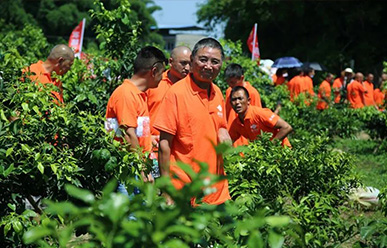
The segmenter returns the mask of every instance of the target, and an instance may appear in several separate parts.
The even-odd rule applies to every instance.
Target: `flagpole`
[[[254,50],[256,42],[257,32],[257,23],[255,23],[254,26],[253,40],[252,47],[252,60],[254,60]]]
[[[82,21],[83,22],[81,36],[80,44],[79,53],[79,57],[81,57],[82,48],[83,44],[84,32],[86,20],[84,17]]]

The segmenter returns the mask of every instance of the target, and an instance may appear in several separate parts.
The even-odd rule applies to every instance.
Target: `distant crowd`
[[[317,109],[323,110],[329,107],[330,105],[340,103],[348,103],[351,108],[362,108],[366,106],[373,106],[378,109],[384,110],[387,94],[387,74],[383,73],[379,83],[379,87],[375,87],[374,80],[374,76],[372,73],[368,73],[364,81],[364,75],[360,72],[354,73],[351,68],[347,68],[341,72],[340,76],[335,79],[333,73],[326,73],[325,80],[320,85],[317,94],[318,100]],[[310,68],[298,68],[294,69],[278,69],[273,77],[273,81],[275,85],[286,84],[290,93],[290,99],[293,101],[302,95],[306,99],[305,104],[310,104],[315,96],[312,79],[315,74],[314,69]],[[287,71],[292,72],[290,78]]]

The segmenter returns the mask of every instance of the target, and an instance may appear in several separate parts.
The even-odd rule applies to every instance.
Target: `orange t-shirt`
[[[200,166],[194,160],[207,163],[210,174],[225,175],[221,157],[216,154],[213,144],[218,144],[218,130],[221,128],[227,128],[225,116],[224,100],[220,89],[211,82],[211,93],[209,98],[206,90],[200,88],[193,82],[192,74],[179,81],[170,88],[166,94],[160,106],[154,125],[156,129],[170,134],[174,136],[171,146],[170,167],[172,182],[177,189],[181,189],[185,184],[191,182],[190,176],[175,164],[176,161],[181,161],[190,165],[195,172],[199,172]],[[223,180],[213,185],[217,192],[205,196],[202,202],[218,205],[230,199],[227,180]],[[175,174],[178,178],[174,177]]]
[[[382,92],[381,91],[381,90],[377,88],[377,89],[374,90],[374,100],[376,104],[379,108],[383,106],[385,98],[385,94]]]
[[[250,100],[250,105],[255,106],[262,107],[260,95],[256,88],[253,87],[249,82],[245,81],[243,83],[235,85],[236,86],[241,86],[245,87],[249,94]],[[230,100],[231,96],[230,96],[232,89],[230,86],[226,91],[226,116],[228,127],[229,128],[234,119],[238,117],[237,113],[233,110],[231,104]],[[248,140],[241,136],[238,140],[234,142],[234,146],[236,147],[242,145],[246,145],[248,144]]]
[[[123,126],[135,128],[140,147],[144,149],[144,151],[151,151],[152,146],[151,144],[150,125],[150,121],[148,109],[146,101],[146,93],[141,91],[129,80],[125,79],[121,85],[116,88],[110,97],[107,105],[106,116],[107,120],[105,123],[105,127],[108,131],[115,130],[118,137],[121,134],[118,128],[112,126],[114,122],[118,122],[118,126]]]
[[[325,79],[321,84],[319,88],[318,94],[318,98],[322,100],[319,100],[317,105],[316,108],[321,110],[326,109],[328,108],[328,104],[324,98],[323,97],[330,99],[331,95],[331,87],[329,83]]]
[[[294,101],[294,97],[295,98],[301,93],[303,82],[303,76],[298,75],[298,76],[293,77],[288,83],[287,85],[290,93],[290,100],[293,101]]]
[[[31,65],[23,70],[22,73],[26,75],[29,79],[37,84],[40,83],[45,84],[49,84],[47,83],[53,84],[57,87],[59,88],[59,92],[55,91],[50,92],[54,95],[54,97],[61,103],[63,103],[63,89],[62,84],[59,80],[51,78],[51,77],[50,73],[47,73],[43,66],[43,60],[42,62],[41,60],[36,63]]]
[[[302,92],[307,92],[311,95],[309,96],[314,96],[315,94],[314,90],[313,89],[313,82],[312,78],[308,76],[305,76],[303,77],[304,81],[304,87]]]
[[[351,105],[351,108],[362,108],[364,107],[363,100],[363,95],[365,91],[364,86],[359,82],[355,80],[353,80],[347,87],[347,98],[349,101]]]
[[[286,80],[283,76],[278,77],[275,73],[272,77],[275,87],[276,86],[284,84]]]
[[[172,81],[168,78],[168,74],[169,70],[165,72],[164,71],[162,79],[159,84],[157,88],[151,89],[146,90],[147,96],[147,103],[149,111],[151,127],[151,135],[158,135],[160,134],[158,130],[153,127],[153,124],[156,118],[157,113],[161,102],[165,95],[165,94],[169,88],[173,85]]]
[[[366,92],[364,92],[364,100],[365,106],[373,106],[375,105],[374,98],[374,86],[372,82],[364,81],[363,83],[364,89],[365,87]]]
[[[241,135],[251,141],[256,140],[261,133],[262,132],[268,132],[273,133],[273,138],[280,130],[274,128],[280,117],[267,108],[263,108],[254,106],[249,106],[245,116],[244,123],[242,124],[239,118],[236,118],[231,125],[229,133],[232,140],[237,140]],[[288,139],[284,138],[282,141],[282,145],[285,146],[292,147]]]
[[[340,77],[338,78],[336,78],[333,83],[332,88],[334,91],[334,101],[335,103],[339,103],[341,98],[340,92],[343,85],[344,79]]]

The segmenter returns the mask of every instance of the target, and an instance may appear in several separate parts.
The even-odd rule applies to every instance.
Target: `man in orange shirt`
[[[154,127],[160,131],[159,156],[159,162],[163,176],[171,177],[171,181],[177,189],[181,189],[185,184],[191,182],[190,176],[175,163],[181,161],[190,165],[195,172],[199,171],[200,167],[197,161],[208,163],[209,172],[216,175],[225,175],[221,157],[216,154],[213,144],[217,145],[221,142],[231,142],[227,129],[224,100],[220,89],[213,83],[220,71],[224,57],[223,48],[219,42],[211,38],[204,38],[195,44],[191,57],[191,73],[186,77],[175,84],[168,90],[160,106]],[[225,179],[211,186],[216,191],[202,198],[203,203],[218,205],[230,199],[228,188],[228,181]],[[172,204],[172,199],[166,195],[168,204]],[[191,204],[195,206],[195,199],[192,199]]]
[[[170,56],[169,61],[170,69],[163,73],[163,76],[157,88],[149,89],[147,91],[147,103],[149,111],[150,116],[151,130],[151,134],[153,138],[153,145],[157,145],[159,138],[159,131],[152,126],[154,122],[161,102],[164,96],[167,91],[172,85],[186,76],[187,76],[190,71],[190,61],[191,51],[188,47],[180,46],[173,49]]]
[[[115,89],[108,101],[106,113],[105,129],[109,131],[115,131],[116,137],[121,140],[124,139],[129,145],[129,150],[134,151],[141,148],[146,152],[150,152],[152,146],[151,142],[149,113],[146,101],[146,95],[145,91],[149,88],[156,88],[161,80],[165,67],[166,59],[162,51],[152,46],[147,46],[140,50],[134,62],[134,75],[129,79],[125,79],[122,84]],[[153,177],[150,173],[148,176],[143,175],[144,181],[153,181]]]
[[[309,67],[304,69],[304,76],[305,74],[304,81],[304,85],[302,88],[301,92],[303,92],[305,93],[308,100],[308,104],[312,101],[312,97],[316,95],[315,94],[313,87],[313,78],[315,74],[315,72],[313,68],[312,68]]]
[[[276,72],[272,77],[273,82],[275,86],[281,85],[285,83],[286,83],[287,70],[286,69],[278,68]]]
[[[301,90],[301,85],[303,85],[303,81],[304,73],[301,69],[302,68],[295,68],[293,72],[297,75],[290,79],[290,80],[287,85],[290,93],[290,100],[293,102],[296,97],[300,94]]]
[[[341,76],[339,78],[335,79],[332,86],[334,94],[334,102],[336,103],[340,103],[341,99],[342,92],[346,94],[347,85],[349,84],[353,76],[353,70],[350,68],[346,68],[345,70],[341,72]]]
[[[58,80],[56,78],[52,78],[54,71],[56,75],[63,75],[69,71],[73,63],[74,59],[74,52],[68,46],[63,44],[59,44],[54,47],[45,61],[39,61],[23,70],[23,74],[32,81],[38,84],[53,84],[58,87],[58,91],[51,91],[55,99],[56,104],[63,103],[63,92],[62,83]]]
[[[379,109],[380,110],[384,110],[384,108],[386,96],[385,92],[383,90],[383,80],[380,85],[380,88],[376,88],[374,91],[374,99],[375,103]]]
[[[318,92],[318,96],[319,100],[317,105],[316,108],[320,110],[323,110],[328,108],[331,100],[331,86],[330,86],[333,79],[333,75],[330,73],[328,73],[325,79],[320,85]]]
[[[261,103],[261,99],[258,91],[248,82],[244,80],[244,72],[242,66],[236,63],[232,63],[226,67],[224,73],[224,77],[229,86],[229,87],[226,91],[226,119],[228,124],[228,128],[229,128],[234,119],[237,118],[237,114],[232,108],[230,100],[230,94],[233,87],[237,86],[241,86],[245,87],[248,91],[250,96],[250,104],[254,106],[262,107]],[[234,142],[234,146],[244,145],[248,144],[248,140],[242,137]]]
[[[374,76],[372,73],[368,73],[366,80],[363,83],[363,85],[366,91],[364,94],[364,102],[365,106],[376,106],[374,99],[374,86],[373,84]]]
[[[283,146],[292,147],[286,137],[292,131],[292,127],[285,121],[269,109],[255,106],[250,106],[250,100],[248,91],[243,86],[235,86],[231,93],[231,103],[233,108],[238,115],[231,125],[229,133],[232,140],[234,141],[238,139],[242,136],[251,141],[256,140],[262,132],[268,132],[273,133],[272,141],[280,140]]]
[[[364,106],[364,94],[366,91],[362,83],[364,78],[363,74],[359,72],[360,73],[356,73],[355,78],[347,87],[347,98],[350,103],[350,107],[353,108],[363,108]]]

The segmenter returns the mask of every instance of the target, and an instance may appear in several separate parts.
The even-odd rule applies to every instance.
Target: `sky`
[[[204,25],[197,23],[196,11],[198,10],[198,5],[207,2],[207,0],[154,0],[154,3],[162,8],[162,10],[154,12],[153,15],[159,27],[168,26],[189,26],[193,25],[202,26]],[[216,31],[206,34],[216,38],[220,38],[224,36],[221,31],[221,26],[219,25]]]

